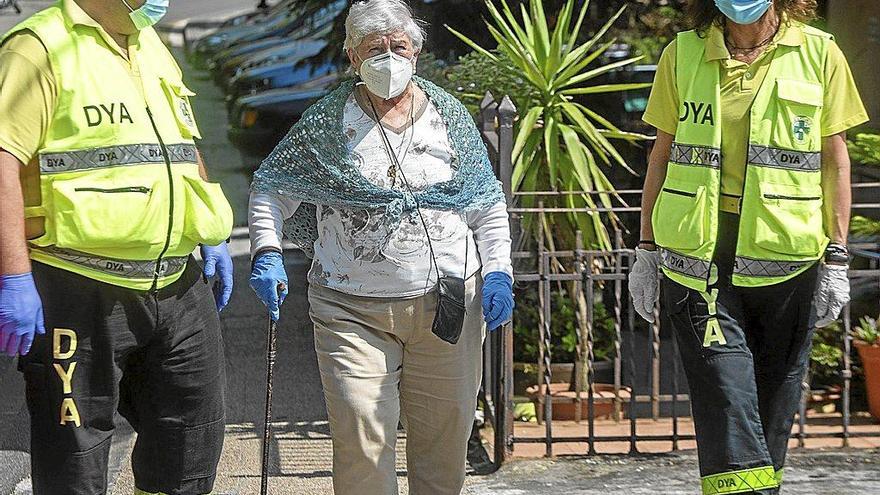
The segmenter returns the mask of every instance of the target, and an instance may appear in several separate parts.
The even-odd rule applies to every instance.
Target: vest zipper
[[[156,263],[153,282],[150,290],[153,294],[157,294],[158,281],[162,260],[170,247],[171,237],[173,229],[174,209],[174,186],[173,177],[170,159],[167,149],[156,124],[151,111],[147,106],[146,111],[162,151],[168,177],[169,195],[169,213],[168,226],[165,243],[155,263]]]
[[[88,192],[111,193],[136,193],[147,194],[151,192],[151,189],[146,187],[128,187],[108,189],[87,187],[81,188],[75,188],[75,192]]]
[[[781,195],[771,194],[765,194],[764,197],[766,199],[794,200],[795,201],[812,201],[821,200],[821,197],[801,197]]]
[[[672,194],[689,197],[694,198],[696,197],[696,193],[691,193],[683,191],[676,190],[672,189],[664,188],[662,190],[665,192]]]

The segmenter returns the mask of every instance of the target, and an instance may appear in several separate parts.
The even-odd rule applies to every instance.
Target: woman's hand
[[[628,282],[629,291],[635,311],[644,319],[650,323],[654,323],[654,309],[659,298],[659,275],[660,255],[659,251],[636,248],[636,261],[632,267]]]
[[[282,253],[271,251],[258,255],[254,261],[250,281],[251,286],[259,298],[269,310],[272,320],[277,322],[280,318],[280,307],[288,293],[288,278],[284,266]]]
[[[843,309],[850,300],[850,281],[848,275],[848,265],[841,265],[820,263],[819,271],[813,303],[816,311],[817,320],[815,324],[816,329],[828,326],[838,319]]]
[[[514,303],[512,288],[512,279],[507,273],[501,272],[492,272],[485,277],[482,290],[482,300],[483,314],[489,330],[493,331],[511,320],[513,315]]]

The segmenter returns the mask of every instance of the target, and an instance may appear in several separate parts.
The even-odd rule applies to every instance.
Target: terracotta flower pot
[[[867,343],[856,341],[855,344],[863,363],[866,379],[866,386],[870,412],[874,418],[880,420],[880,345],[868,345]]]
[[[575,420],[577,416],[576,404],[578,400],[575,392],[568,390],[568,384],[558,384],[552,383],[549,390],[553,401],[553,420]],[[593,387],[594,393],[594,418],[599,419],[610,418],[614,411],[614,403],[616,399],[613,385],[609,384],[596,383]],[[619,397],[622,411],[625,417],[631,392],[627,386],[620,390]],[[534,403],[537,412],[541,407],[539,396],[539,392],[544,386],[540,388],[536,385],[528,388],[527,393]],[[589,419],[588,408],[588,395],[585,391],[580,394],[581,412],[581,420]]]

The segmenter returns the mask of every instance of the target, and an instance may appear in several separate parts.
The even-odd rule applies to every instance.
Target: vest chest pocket
[[[196,94],[190,90],[183,84],[170,81],[166,79],[162,79],[162,86],[171,109],[178,124],[182,137],[188,139],[201,137],[190,102],[190,98]]]
[[[821,145],[821,114],[824,101],[824,88],[821,84],[805,81],[782,79],[778,79],[776,83],[778,109],[773,136],[774,144],[787,149],[818,149]]]
[[[675,181],[666,180],[656,202],[652,218],[655,240],[659,246],[686,252],[698,249],[705,243],[708,232],[706,209],[706,187]]]
[[[55,181],[51,186],[52,202],[52,222],[55,228],[55,245],[60,248],[80,250],[109,250],[162,245],[165,241],[168,218],[169,199],[165,185],[146,178],[126,180],[114,180],[84,177],[80,179]]]
[[[815,257],[820,253],[825,237],[822,210],[822,191],[820,186],[797,186],[760,183],[761,199],[756,202],[758,211],[754,212],[754,242],[757,247],[780,254],[803,257]],[[751,216],[750,213],[744,220]]]

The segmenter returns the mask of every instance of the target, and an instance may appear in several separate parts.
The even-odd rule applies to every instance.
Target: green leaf
[[[534,48],[530,46],[528,35],[523,30],[512,14],[506,0],[502,0],[505,12],[503,15],[491,2],[486,2],[491,15],[496,20],[496,26],[488,26],[495,31],[492,36],[500,43],[504,41],[514,46],[521,56],[527,54],[534,58],[535,57]]]
[[[562,55],[562,59],[566,59],[570,53],[574,50],[578,38],[589,6],[589,1],[586,1],[581,8],[578,19],[570,32],[569,38]]]
[[[563,60],[558,74],[554,79],[554,88],[565,86],[565,82],[569,81],[571,78],[580,73],[590,64],[609,49],[613,45],[614,41],[610,41],[591,53],[589,53],[590,46],[584,45],[577,48]]]
[[[592,187],[590,179],[591,173],[589,169],[590,165],[584,152],[584,148],[577,133],[569,126],[562,124],[558,126],[564,140],[569,157],[574,168],[575,176],[582,190],[586,191],[590,191]]]
[[[567,36],[567,32],[570,26],[572,12],[574,7],[573,3],[569,2],[564,5],[557,19],[555,28],[551,37],[549,52],[544,69],[545,78],[551,81],[558,68],[562,55],[562,48]]]
[[[596,45],[598,42],[607,32],[623,13],[626,7],[624,4],[612,18],[608,20],[598,32],[588,41],[579,47],[579,49],[565,58],[573,57],[579,59]],[[611,42],[607,43],[605,49],[600,50],[600,53],[605,51],[607,47],[614,43],[612,40]],[[563,63],[567,66],[570,63]],[[586,9],[587,5],[583,7]]]
[[[523,119],[519,123],[519,130],[515,139],[515,143],[513,151],[513,161],[517,160],[522,152],[527,140],[528,136],[535,131],[536,123],[543,113],[544,107],[537,106],[530,109]]]
[[[855,215],[851,221],[851,230],[853,234],[867,237],[880,236],[880,220],[871,219],[863,216]]]
[[[515,161],[512,180],[515,189],[524,176],[532,170],[537,171],[541,169],[540,164],[540,160],[535,157],[539,156],[540,147],[543,140],[543,132],[535,132],[528,136],[528,137],[521,153]],[[540,154],[543,155],[543,151]]]
[[[548,24],[546,17],[544,13],[544,8],[542,0],[530,0],[532,22],[535,29],[535,35],[537,42],[536,50],[539,55],[543,55],[546,59],[550,44],[550,40]]]
[[[499,41],[498,49],[505,53],[509,57],[516,67],[523,71],[532,84],[543,91],[546,85],[543,74],[540,70],[530,58],[528,54],[518,49],[510,42],[502,37]],[[491,26],[487,28],[493,36],[502,36],[497,30]]]
[[[529,168],[526,174],[522,177],[521,181],[518,186],[513,189],[516,191],[533,191],[537,190],[538,184],[538,176],[540,171],[539,167],[534,166]]]
[[[586,44],[587,46],[591,47],[595,45],[610,29],[613,25],[620,17],[626,9],[626,5],[623,5],[603,26]]]
[[[446,25],[445,27],[454,35],[474,50],[479,52],[483,54],[492,60],[496,61],[499,59],[489,51],[481,47],[475,42],[471,40],[465,35],[457,31],[450,26]]]
[[[638,90],[652,87],[652,83],[628,83],[626,84],[608,84],[585,87],[586,88],[575,88],[562,91],[562,94],[569,95],[579,95],[605,93]]]
[[[513,33],[511,36],[516,38],[522,46],[528,46],[529,37],[516,17],[507,0],[501,0],[502,7],[500,11],[492,2],[486,2],[488,8],[491,14],[496,19],[496,24],[509,26]]]
[[[559,164],[559,136],[556,118],[552,115],[545,115],[544,140],[544,148],[547,168],[550,178],[553,190],[555,190],[558,177],[557,168]]]
[[[632,64],[641,60],[645,57],[641,56],[638,56],[608,64],[573,77],[564,84],[559,87],[566,87],[575,85],[594,78],[622,67]]]
[[[599,129],[599,132],[608,139],[617,139],[624,140],[632,144],[634,144],[640,141],[651,141],[656,140],[657,137],[634,132],[614,131],[603,129]]]
[[[571,103],[566,103],[562,105],[563,111],[572,121],[576,123],[578,132],[582,134],[589,139],[594,149],[605,164],[609,163],[608,156],[618,151],[612,147],[610,152],[604,144],[607,143],[607,139],[603,138],[594,125],[582,114],[578,105]]]

